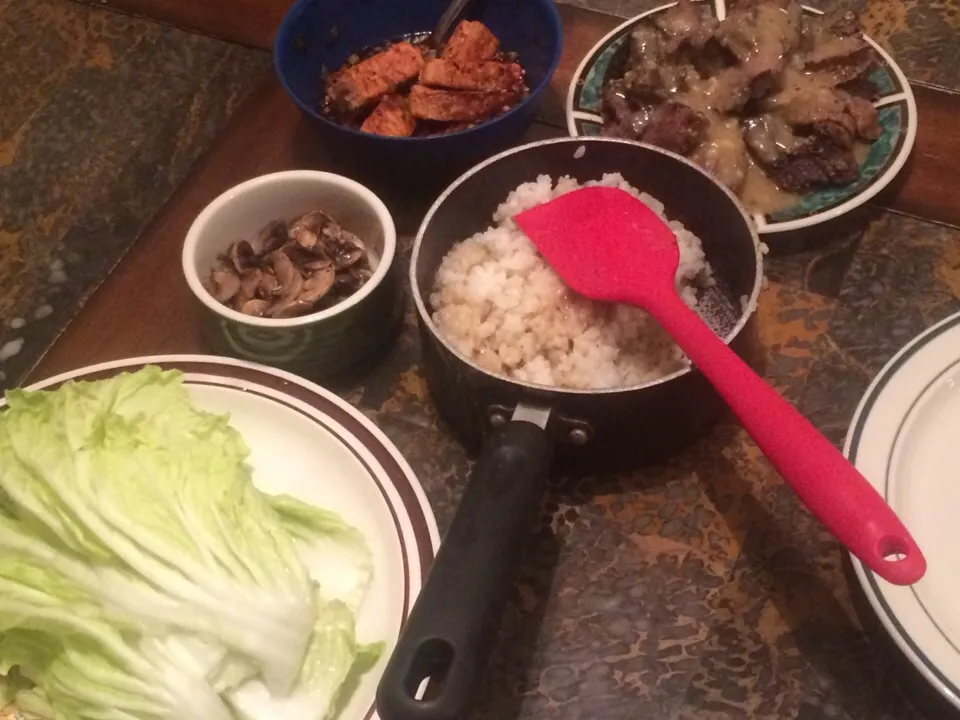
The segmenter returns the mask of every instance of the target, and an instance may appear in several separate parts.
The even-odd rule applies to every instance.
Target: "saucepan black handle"
[[[552,444],[542,428],[530,422],[512,421],[491,437],[475,465],[452,522],[381,679],[377,694],[377,709],[382,720],[462,720],[471,714],[477,682],[490,652],[518,563],[521,547],[540,502],[551,462]],[[428,678],[430,687],[427,697],[417,700],[418,690]]]

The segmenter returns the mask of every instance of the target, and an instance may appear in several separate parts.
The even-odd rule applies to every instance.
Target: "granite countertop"
[[[921,689],[904,691],[892,678],[903,679],[908,670],[877,636],[871,639],[858,612],[859,592],[845,553],[801,505],[740,427],[729,421],[668,463],[619,475],[553,479],[528,542],[513,602],[506,616],[480,718],[562,718],[728,720],[736,718],[820,720],[945,720],[951,716]],[[759,324],[766,378],[836,443],[841,443],[853,411],[874,374],[906,342],[934,322],[960,310],[958,267],[959,230],[879,211],[824,250],[768,259],[769,284],[760,299]],[[398,446],[423,482],[443,532],[452,515],[471,464],[432,408],[421,372],[414,318],[385,366],[347,399],[368,413]]]
[[[505,616],[478,718],[600,720],[922,720],[946,720],[954,716],[909,679],[909,669],[872,629],[869,613],[859,614],[857,587],[837,542],[812,519],[740,428],[728,420],[691,448],[663,465],[616,476],[553,477],[527,544],[513,599]],[[817,249],[769,258],[766,267],[769,284],[761,297],[758,322],[766,378],[833,440],[840,444],[857,402],[875,373],[907,341],[938,320],[960,310],[960,229],[874,207],[831,229]],[[414,317],[408,313],[406,330],[383,367],[344,396],[370,416],[398,446],[420,476],[443,531],[448,524],[470,470],[470,461],[436,415],[423,382]],[[849,5],[861,13],[869,32],[889,47],[910,78],[960,90],[960,1],[873,0]],[[108,237],[128,237],[177,183],[174,171],[157,192],[143,190],[165,158],[182,156],[158,151],[150,164],[125,185],[119,169],[92,187],[113,187],[121,200],[138,196],[139,219]],[[58,192],[35,178],[36,192],[12,195],[13,184],[0,183],[0,246],[15,231],[19,248],[35,210],[13,227],[6,216],[37,193],[67,198],[81,186],[66,172]],[[177,35],[180,63],[185,41],[218,53],[237,53],[235,77],[265,68],[262,53]],[[654,0],[582,0],[581,5],[628,16],[661,3]],[[50,251],[35,261],[43,275],[66,242],[49,240]],[[70,136],[66,129],[36,136],[36,158],[60,135]],[[247,86],[238,79],[229,98],[217,102],[226,114]],[[10,140],[0,132],[0,181],[4,180],[3,149]],[[123,349],[128,355],[161,348],[146,345]],[[20,4],[0,0],[0,18]],[[172,128],[191,114],[164,116]],[[0,100],[8,89],[0,66]],[[37,0],[51,8],[68,0]],[[0,102],[0,124],[11,109]],[[161,115],[164,103],[144,106]],[[44,55],[46,46],[37,40],[34,53]],[[162,32],[147,22],[141,32]],[[81,114],[96,117],[88,104]]]
[[[872,625],[844,552],[802,506],[739,426],[725,421],[701,442],[665,465],[616,476],[555,479],[543,503],[540,523],[529,539],[514,601],[505,619],[486,700],[477,717],[697,720],[946,720],[955,714],[933,695]],[[768,286],[760,299],[759,322],[767,379],[839,446],[866,385],[897,350],[931,324],[960,310],[960,230],[891,212],[871,210],[831,227],[822,249],[767,258]],[[451,517],[469,467],[462,451],[436,418],[419,371],[415,329],[411,325],[389,366],[350,399],[371,414],[411,461],[424,482],[443,529]],[[909,78],[960,90],[960,2],[927,3],[905,0],[845,3],[862,15],[867,31],[889,48]],[[661,4],[659,0],[583,0],[582,6],[628,16]]]
[[[0,319],[0,390],[15,385],[32,367],[179,184],[243,98],[269,71],[269,54],[66,0],[0,1]]]

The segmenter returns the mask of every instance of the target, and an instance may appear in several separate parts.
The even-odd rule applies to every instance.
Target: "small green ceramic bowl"
[[[203,332],[206,343],[216,353],[281,368],[312,379],[334,378],[368,364],[392,339],[403,315],[402,287],[395,269],[396,231],[392,217],[383,202],[371,190],[348,178],[326,172],[298,170],[264,175],[242,183],[221,194],[202,211],[188,231],[182,253],[182,266],[188,285],[204,308]],[[304,316],[280,319],[255,317],[230,309],[213,297],[204,284],[219,256],[237,239],[255,240],[261,228],[275,220],[289,221],[312,209],[322,209],[364,241],[370,253],[373,274],[359,290],[333,307]]]

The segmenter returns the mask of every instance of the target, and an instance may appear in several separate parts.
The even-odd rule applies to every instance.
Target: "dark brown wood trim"
[[[180,257],[183,240],[195,216],[215,197],[233,183],[289,164],[281,137],[288,137],[300,110],[287,99],[280,85],[272,77],[243,102],[222,132],[112,272],[29,376],[29,382],[68,370],[98,362],[146,354],[202,351],[199,307],[184,280]]]
[[[956,180],[956,169],[960,159],[960,133],[957,128],[960,115],[960,94],[927,85],[915,83],[913,87],[918,109],[918,128],[915,146],[907,165],[892,186],[877,198],[877,205],[931,221],[960,226],[960,194]]]
[[[293,0],[78,0],[95,7],[137,16],[192,32],[217,38],[234,43],[271,51],[273,37],[276,29]]]

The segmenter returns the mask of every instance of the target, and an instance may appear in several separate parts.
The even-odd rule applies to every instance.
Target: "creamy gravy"
[[[762,105],[765,109],[772,110],[785,107],[800,96],[807,98],[815,97],[815,102],[806,101],[805,105],[813,104],[826,108],[836,108],[838,112],[842,112],[842,104],[833,89],[815,76],[794,67],[789,66],[783,71],[782,89],[775,94],[765,99]]]
[[[744,183],[738,192],[741,201],[746,209],[752,213],[763,214],[768,214],[785,209],[799,202],[802,196],[782,190],[764,171],[761,167],[755,164],[752,158],[748,156],[749,164],[746,173]],[[861,141],[857,141],[853,148],[854,156],[861,167],[870,153],[871,144]]]
[[[740,191],[744,184],[749,165],[748,161],[749,155],[737,122],[736,118],[724,118],[712,112],[705,140],[693,155],[692,159],[713,175],[722,183],[736,192]]]
[[[745,208],[751,213],[768,214],[787,208],[799,202],[801,196],[782,190],[750,157],[745,177],[745,181],[738,194]]]
[[[677,99],[705,115],[710,123],[704,143],[691,158],[736,192],[747,210],[753,213],[768,214],[790,207],[800,201],[801,196],[781,189],[754,160],[751,154],[744,149],[745,168],[722,162],[723,157],[736,157],[736,152],[727,152],[734,146],[743,145],[739,119],[723,117],[713,109],[717,86],[714,77],[690,84],[689,92],[675,94]],[[770,109],[783,107],[798,94],[825,91],[823,99],[825,103],[836,102],[835,96],[817,80],[798,69],[789,68],[785,71],[782,91],[768,99]],[[767,149],[772,158],[793,150],[795,139],[791,133],[778,133],[775,126],[770,126],[768,136],[772,146]],[[859,141],[852,148],[858,164],[862,165],[869,153],[871,144]]]
[[[747,148],[741,131],[751,121],[717,112],[718,93],[727,91],[717,75],[702,79],[690,67],[682,66],[664,74],[668,92],[673,98],[704,115],[709,122],[703,142],[690,158],[735,192],[749,212],[766,215],[797,204],[803,196],[782,190],[769,176]],[[807,123],[810,108],[830,108],[839,113],[843,111],[842,102],[832,87],[815,75],[804,71],[802,59],[793,54],[802,41],[801,10],[792,2],[787,9],[772,5],[759,5],[754,11],[754,23],[737,38],[742,46],[733,50],[745,65],[757,59],[762,48],[767,51],[778,44],[780,51],[791,57],[781,76],[779,90],[759,103],[763,111],[775,113],[789,124]],[[768,163],[795,149],[796,139],[786,124],[782,133],[777,126],[764,123],[766,141],[756,148]],[[852,149],[858,165],[863,165],[872,145],[858,140]],[[641,46],[641,56],[645,56],[650,44],[657,39],[655,33],[640,34],[632,39]],[[651,106],[646,113],[640,113],[640,124],[635,129],[639,135],[656,106]],[[775,37],[775,44],[759,41]],[[791,104],[802,96],[805,102]],[[755,122],[762,122],[761,118],[751,118]]]

